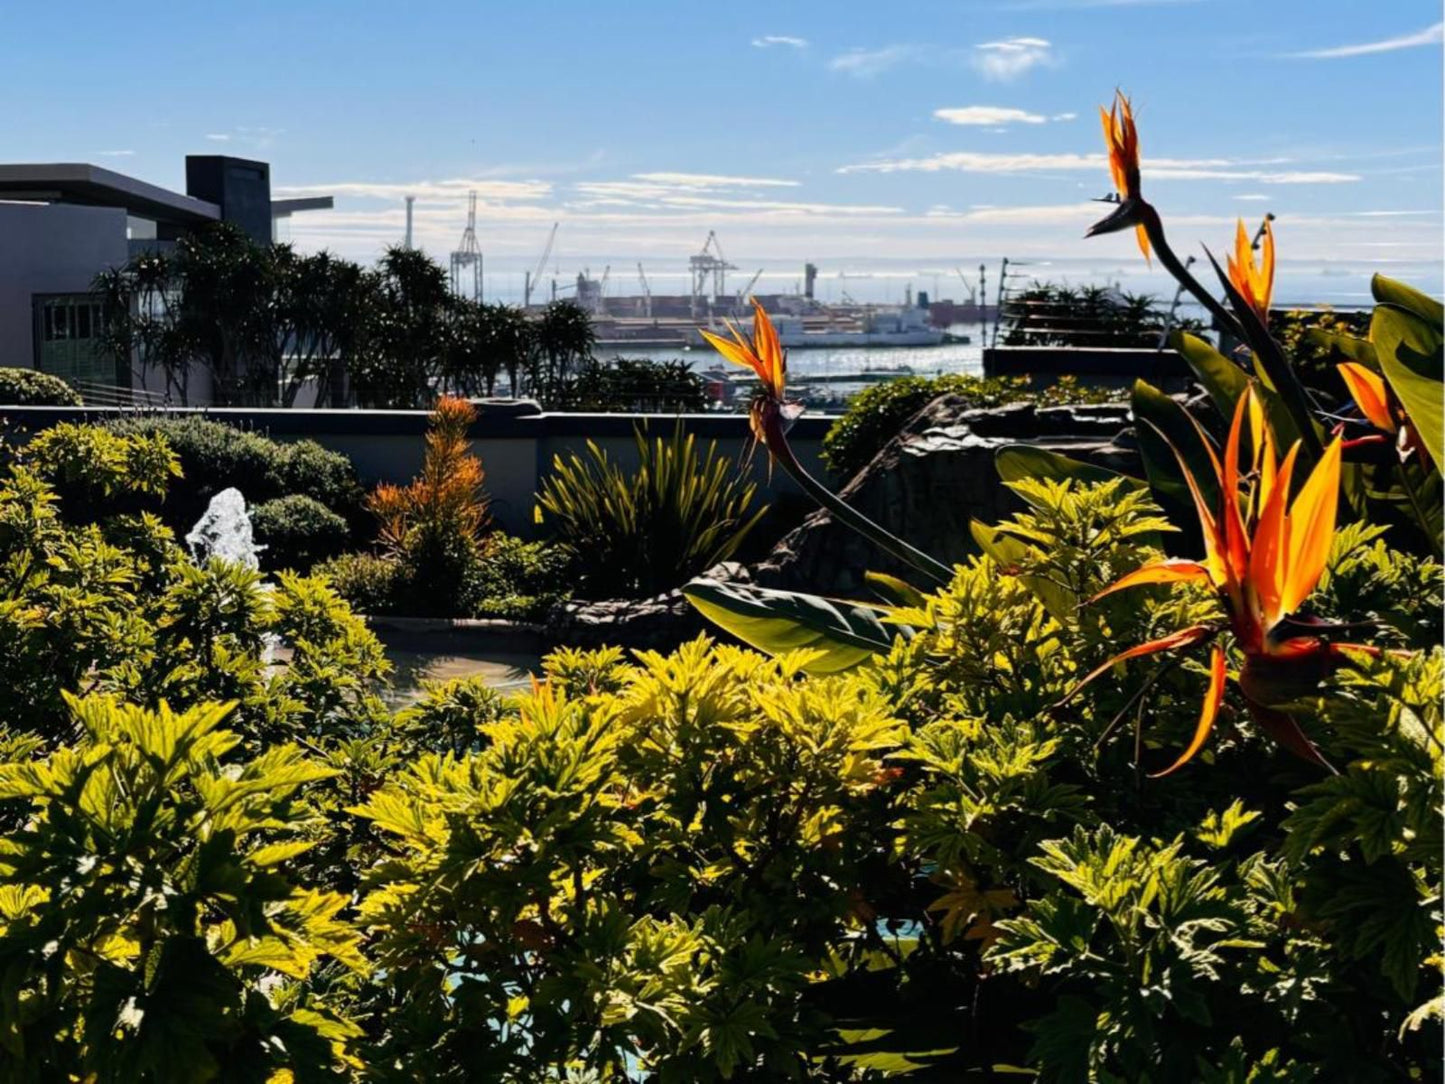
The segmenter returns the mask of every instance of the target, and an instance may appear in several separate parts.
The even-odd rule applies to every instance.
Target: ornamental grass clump
[[[627,471],[594,442],[588,442],[586,455],[557,456],[537,495],[537,518],[569,557],[582,596],[593,598],[647,598],[671,589],[734,555],[767,510],[756,506],[756,485],[743,477],[737,465],[712,442],[701,452],[695,437],[678,425],[670,437],[649,437],[640,429],[634,433],[637,467]]]

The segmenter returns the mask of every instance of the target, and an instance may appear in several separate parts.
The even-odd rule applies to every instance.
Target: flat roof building
[[[0,164],[0,366],[41,369],[80,385],[131,386],[130,366],[105,357],[99,349],[100,311],[92,287],[97,274],[125,263],[135,251],[165,245],[189,230],[216,221],[232,222],[260,244],[274,240],[276,223],[296,212],[331,208],[332,197],[272,200],[268,163],[226,156],[187,156],[185,194],[87,163]]]

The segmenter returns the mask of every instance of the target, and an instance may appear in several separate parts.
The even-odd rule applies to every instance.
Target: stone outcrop
[[[970,409],[956,396],[944,395],[923,408],[878,455],[839,492],[849,504],[927,553],[950,563],[977,551],[969,532],[970,519],[994,523],[1021,507],[1017,498],[1002,485],[994,465],[995,452],[1006,445],[1025,443],[1124,472],[1141,473],[1125,404],[1043,407],[1021,404],[986,410]],[[783,539],[768,559],[753,570],[756,583],[816,593],[851,595],[866,591],[862,575],[869,569],[918,579],[904,566],[820,509]]]

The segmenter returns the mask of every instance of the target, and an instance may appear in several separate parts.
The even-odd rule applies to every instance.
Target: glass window
[[[75,335],[77,339],[87,340],[92,337],[91,322],[91,306],[84,303],[75,307],[74,313],[75,325]]]

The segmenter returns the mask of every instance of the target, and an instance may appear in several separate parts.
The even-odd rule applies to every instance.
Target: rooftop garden
[[[1116,195],[1092,233],[1130,230],[1243,348],[1227,356],[1189,329],[1171,333],[1201,391],[1174,398],[1140,380],[1128,394],[1140,469],[1132,475],[1032,446],[1001,447],[996,465],[1019,510],[972,528],[975,556],[946,564],[839,498],[794,452],[785,354],[760,306],[750,335],[710,336],[720,355],[759,377],[748,415],[758,451],[826,511],[911,572],[870,577],[875,595],[853,600],[754,585],[737,568],[776,540],[757,490],[727,458],[683,430],[640,432],[626,466],[599,447],[557,459],[536,495],[537,541],[496,529],[465,397],[432,399],[424,465],[409,483],[363,487],[345,457],[200,420],[140,417],[105,425],[62,424],[6,449],[0,481],[0,1078],[21,1081],[831,1081],[996,1079],[1266,1081],[1439,1079],[1442,1032],[1442,770],[1445,766],[1441,457],[1445,314],[1439,301],[1380,276],[1367,326],[1301,325],[1270,308],[1276,239],[1266,224],[1257,251],[1244,224],[1209,289],[1176,256],[1139,179],[1139,137],[1127,98],[1103,114]],[[643,598],[679,589],[714,630],[671,650],[557,647],[517,695],[470,678],[435,684],[400,711],[385,699],[391,668],[365,613],[543,620],[569,599]],[[876,395],[829,440],[835,474],[849,474],[938,392],[990,405],[1009,385],[976,382]],[[259,567],[185,546],[186,528],[235,485],[251,500]]]

